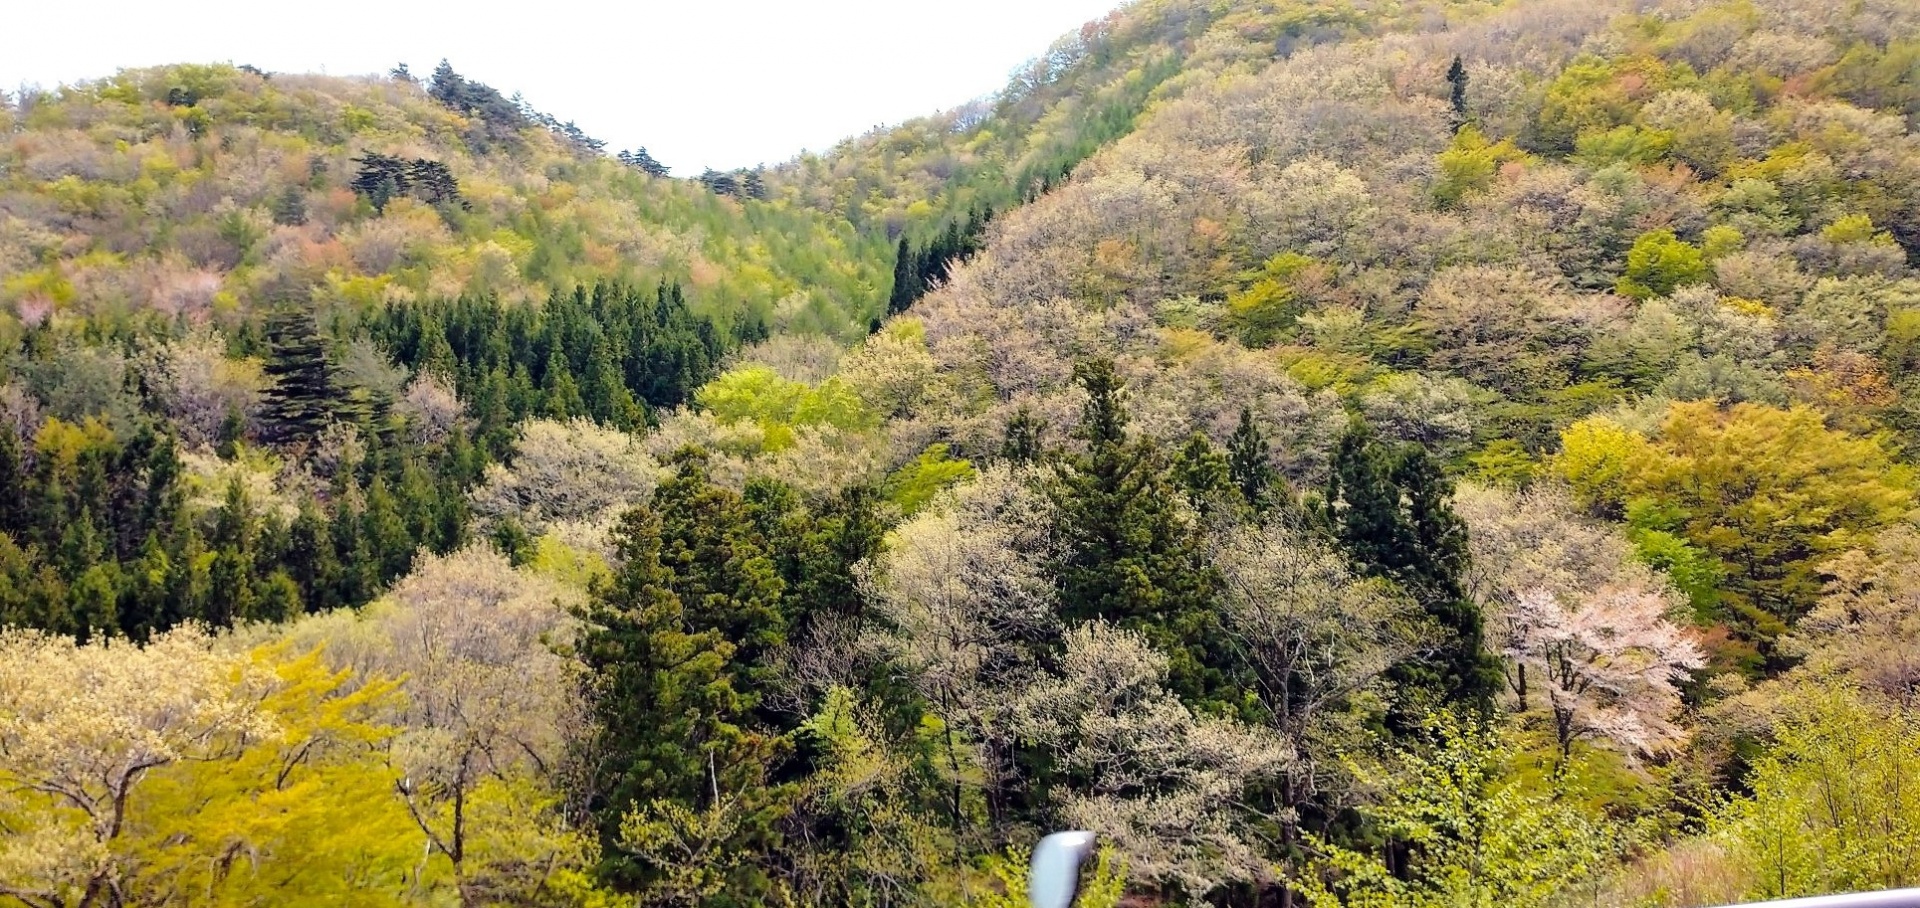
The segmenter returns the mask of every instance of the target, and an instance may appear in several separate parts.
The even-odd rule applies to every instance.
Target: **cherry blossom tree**
[[[1536,688],[1550,711],[1563,762],[1578,739],[1598,738],[1639,753],[1661,752],[1684,739],[1686,731],[1674,721],[1681,705],[1677,682],[1706,663],[1701,649],[1685,631],[1667,618],[1671,602],[1658,592],[1641,588],[1608,586],[1578,599],[1542,589],[1524,591],[1510,611],[1503,655],[1520,667],[1518,698],[1524,710]]]

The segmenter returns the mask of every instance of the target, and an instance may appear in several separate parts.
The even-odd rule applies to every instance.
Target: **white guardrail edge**
[[[1033,848],[1029,879],[1029,898],[1032,908],[1071,908],[1077,894],[1081,867],[1094,850],[1096,835],[1088,831],[1055,832],[1046,836]],[[1867,908],[1920,908],[1920,887],[1898,890],[1819,896],[1725,906],[1721,908]]]

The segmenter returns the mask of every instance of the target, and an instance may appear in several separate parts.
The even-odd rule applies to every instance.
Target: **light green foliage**
[[[1678,288],[1703,282],[1709,273],[1705,257],[1699,248],[1678,239],[1670,229],[1662,229],[1643,234],[1628,252],[1625,271],[1616,285],[1616,291],[1623,295],[1640,299],[1669,295]]]
[[[1877,230],[1870,216],[1856,213],[1842,216],[1821,229],[1821,237],[1836,244],[1853,243],[1862,243],[1892,247],[1895,243],[1889,232]]]
[[[1227,319],[1238,333],[1243,343],[1251,348],[1267,346],[1292,327],[1304,310],[1290,281],[1304,270],[1314,265],[1314,259],[1294,252],[1284,252],[1269,259],[1259,271],[1250,276],[1244,288],[1227,298]]]
[[[1031,908],[1027,893],[1030,868],[1030,849],[1009,848],[1005,854],[993,856],[987,860],[987,872],[993,881],[983,894],[969,900],[964,904],[980,908]],[[1127,871],[1126,863],[1109,847],[1102,847],[1094,857],[1093,863],[1083,871],[1079,893],[1074,902],[1075,908],[1118,908],[1124,896]]]
[[[815,386],[783,378],[770,367],[755,364],[730,370],[696,392],[695,401],[725,424],[747,422],[758,423],[766,432],[766,449],[776,451],[792,445],[794,427],[820,426],[849,431],[868,429],[875,419],[852,387],[836,375]]]
[[[1296,884],[1315,908],[1529,908],[1551,904],[1569,888],[1602,869],[1622,849],[1621,833],[1584,805],[1564,780],[1529,779],[1512,768],[1521,755],[1513,735],[1481,720],[1436,715],[1423,728],[1424,743],[1390,745],[1384,765],[1372,770],[1354,764],[1350,770],[1378,788],[1380,800],[1362,811],[1386,835],[1411,845],[1406,872],[1395,875],[1380,858],[1323,840],[1313,841],[1318,855]]]
[[[1863,541],[1871,530],[1900,517],[1914,500],[1912,469],[1894,462],[1878,441],[1826,429],[1819,414],[1808,408],[1785,410],[1745,403],[1722,410],[1713,401],[1672,404],[1653,438],[1602,418],[1584,420],[1567,429],[1555,467],[1581,497],[1598,509],[1631,519],[1638,528],[1676,534],[1726,566],[1730,588],[1744,597],[1734,604],[1769,637],[1781,628],[1766,616],[1793,617],[1809,606],[1818,589],[1818,559]],[[1710,572],[1712,561],[1702,561],[1701,570]]]
[[[1629,531],[1638,557],[1651,566],[1663,571],[1678,590],[1687,596],[1699,620],[1708,622],[1720,585],[1725,581],[1726,567],[1718,559],[1671,532],[1637,525]]]
[[[1832,685],[1824,671],[1881,694],[1911,693],[1913,483],[1908,463],[1920,437],[1920,5],[1895,0],[1646,0],[1633,7],[1554,2],[1139,0],[1075,32],[1020,68],[1003,92],[754,175],[768,200],[722,195],[625,164],[473,87],[480,104],[436,102],[409,78],[270,77],[227,65],[138,70],[0,103],[0,619],[100,639],[109,633],[170,651],[160,627],[323,613],[210,640],[198,658],[154,672],[119,636],[88,674],[57,657],[0,660],[0,777],[73,770],[75,747],[115,756],[127,706],[185,691],[160,717],[233,709],[273,715],[243,747],[235,733],[169,746],[183,757],[143,773],[118,838],[100,839],[80,808],[0,785],[0,882],[57,880],[76,903],[91,874],[139,884],[126,903],[933,908],[1022,898],[1025,853],[1037,833],[1064,823],[1094,829],[1130,863],[1096,871],[1094,902],[1520,907],[1552,902],[1636,904],[1659,887],[1622,885],[1620,899],[1586,897],[1581,879],[1601,870],[1633,878],[1665,847],[1738,885],[1688,891],[1699,905],[1754,895],[1913,881],[1911,707],[1795,704],[1795,690]],[[1712,654],[1696,676],[1660,692],[1660,741],[1679,751],[1630,760],[1575,741],[1619,698],[1591,670],[1540,676],[1566,619],[1583,634],[1656,627]],[[516,574],[552,623],[488,634],[498,586],[423,568],[479,539],[499,543],[478,578]],[[1448,493],[1466,474],[1513,489],[1482,497],[1533,501],[1564,480],[1592,519],[1459,523],[1474,492]],[[1464,699],[1495,649],[1520,715],[1421,725],[1418,697]],[[395,638],[396,604],[432,585],[445,621],[409,634],[419,664],[365,670]],[[456,182],[468,206],[425,190],[353,182],[372,152]],[[287,421],[290,389],[263,381],[302,363],[324,404],[291,445],[259,431]],[[284,331],[262,332],[261,303],[285,298],[314,326],[297,359]],[[893,272],[943,285],[876,326]],[[1639,818],[1712,813],[1678,846],[1638,833]],[[1424,451],[1339,443],[1352,412]],[[1607,573],[1583,574],[1544,554],[1604,539]],[[1588,686],[1550,717],[1541,685]],[[962,248],[965,260],[896,261],[896,251]],[[1099,387],[1074,386],[1075,364],[1111,364]],[[1486,591],[1505,526],[1515,558]],[[580,693],[591,716],[533,704]],[[603,278],[653,288],[570,294]]]
[[[1530,147],[1545,152],[1564,154],[1574,151],[1579,139],[1605,133],[1631,122],[1642,104],[1662,88],[1685,82],[1692,75],[1683,67],[1671,67],[1660,59],[1644,56],[1631,56],[1612,59],[1584,56],[1563,69],[1548,87]]]
[[[1746,237],[1737,229],[1727,225],[1715,225],[1703,231],[1701,239],[1701,254],[1708,262],[1712,262],[1734,252],[1740,251],[1746,244]]]
[[[540,537],[529,565],[533,570],[550,575],[573,586],[585,588],[594,582],[610,578],[612,571],[605,558],[596,552],[581,550],[570,545],[557,534],[550,532]]]
[[[1574,161],[1598,169],[1618,162],[1638,165],[1655,163],[1667,155],[1673,144],[1674,136],[1666,130],[1648,129],[1631,125],[1623,125],[1604,132],[1588,132],[1577,139]]]
[[[950,457],[948,444],[935,444],[889,477],[886,483],[887,497],[909,517],[928,504],[943,490],[957,484],[970,481],[977,472],[969,461]]]
[[[1771,748],[1756,760],[1747,782],[1751,794],[1728,799],[1713,815],[1709,833],[1725,843],[1734,861],[1751,876],[1747,896],[1756,900],[1912,886],[1920,881],[1920,714],[1912,706],[1875,700],[1843,683],[1832,681],[1791,697]]]
[[[378,78],[266,77],[218,63],[137,69],[40,96],[19,145],[0,150],[0,188],[36,202],[27,224],[54,227],[70,237],[33,269],[7,271],[0,302],[45,299],[56,306],[123,315],[149,305],[171,315],[253,307],[275,292],[300,291],[321,301],[366,304],[470,290],[529,302],[597,278],[686,283],[701,306],[725,318],[773,315],[777,302],[793,296],[811,302],[790,327],[853,338],[880,309],[892,247],[805,207],[721,199],[696,182],[647,177],[523,117],[507,127],[451,113],[415,84]],[[349,187],[368,151],[445,164],[469,205],[434,204],[402,195],[377,211]]]
[[[1439,179],[1433,189],[1434,201],[1443,208],[1458,204],[1467,194],[1484,190],[1491,185],[1499,167],[1508,163],[1525,161],[1528,156],[1508,139],[1493,143],[1476,127],[1467,124],[1456,133],[1451,147],[1438,155]]]

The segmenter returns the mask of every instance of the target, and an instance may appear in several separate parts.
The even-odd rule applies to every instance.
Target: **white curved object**
[[[1070,908],[1078,892],[1081,866],[1092,853],[1095,842],[1095,833],[1084,831],[1050,833],[1033,848],[1029,877],[1029,897],[1032,908]]]

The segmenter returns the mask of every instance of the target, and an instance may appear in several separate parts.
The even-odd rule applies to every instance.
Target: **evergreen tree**
[[[373,560],[374,585],[382,586],[405,574],[413,559],[415,541],[409,532],[395,496],[390,492],[384,477],[377,475],[367,489],[362,524],[361,538]]]
[[[264,370],[273,381],[265,396],[262,417],[264,433],[269,440],[286,446],[313,440],[333,415],[338,389],[327,354],[311,313],[290,305],[283,305],[268,320],[269,350]]]
[[[216,440],[216,454],[223,459],[231,460],[238,457],[241,443],[245,438],[247,427],[246,414],[236,406],[229,408],[221,424]]]
[[[699,628],[675,590],[677,576],[664,560],[668,555],[660,514],[643,506],[627,513],[612,535],[620,566],[610,582],[596,586],[581,615],[585,625],[578,652],[591,677],[588,687],[598,738],[592,748],[596,816],[606,848],[602,876],[622,889],[640,889],[672,868],[649,865],[617,849],[623,817],[675,808],[695,812],[725,810],[733,822],[728,840],[715,847],[751,852],[767,845],[789,790],[765,784],[769,766],[783,753],[784,743],[750,727],[751,696],[735,687],[734,647],[716,627]],[[729,893],[745,904],[759,888],[752,879],[739,879]]]
[[[407,162],[399,158],[364,150],[362,155],[354,160],[360,167],[348,186],[357,194],[367,199],[376,212],[383,212],[386,205],[394,198],[407,194],[411,186],[411,170]]]
[[[1044,423],[1033,415],[1029,407],[1022,405],[1009,420],[1006,426],[1000,451],[1001,458],[1013,464],[1030,464],[1038,462],[1045,454],[1043,438]]]
[[[444,59],[439,62],[432,74],[427,90],[428,96],[449,108],[463,113],[465,109],[466,84],[464,79],[452,69],[448,60]]]
[[[211,562],[200,534],[186,514],[182,512],[176,517],[176,525],[168,535],[171,546],[168,552],[168,575],[165,581],[166,595],[154,621],[156,627],[170,627],[188,619],[205,619],[206,603],[211,582],[209,571]]]
[[[740,689],[747,691],[765,653],[785,641],[785,625],[780,608],[785,586],[755,527],[750,512],[740,494],[710,481],[705,453],[688,448],[668,459],[675,475],[658,485],[651,504],[659,516],[662,549],[660,557],[676,596],[687,606],[690,628],[717,630],[737,648],[734,660]]]
[[[29,492],[30,482],[22,443],[12,426],[0,420],[0,533],[19,534],[29,526],[30,514],[28,503],[31,499]]]
[[[302,503],[299,513],[290,526],[287,566],[288,573],[300,592],[302,600],[312,612],[327,611],[344,604],[338,594],[339,568],[332,536],[325,517],[314,503],[309,500]]]
[[[1193,704],[1233,699],[1207,650],[1219,640],[1211,599],[1219,580],[1204,554],[1200,530],[1180,505],[1181,496],[1167,481],[1168,465],[1151,442],[1126,440],[1127,416],[1122,385],[1111,361],[1097,360],[1076,367],[1076,378],[1089,395],[1076,436],[1086,443],[1086,452],[1061,463],[1047,487],[1057,509],[1059,530],[1067,543],[1067,555],[1053,567],[1064,615],[1075,621],[1102,619],[1139,632],[1169,657],[1169,686]]]
[[[84,643],[95,634],[110,635],[119,632],[120,621],[117,611],[120,589],[118,565],[112,561],[93,565],[83,572],[68,586],[69,602],[67,607],[72,633]]]
[[[778,568],[785,590],[783,612],[789,638],[801,645],[804,631],[814,620],[823,616],[857,619],[863,608],[863,598],[857,583],[855,566],[881,552],[888,526],[880,514],[881,495],[870,486],[856,485],[841,491],[810,512],[792,488],[774,480],[759,478],[750,480],[742,496],[759,535]]]
[[[1249,408],[1242,408],[1238,425],[1228,443],[1228,458],[1231,481],[1248,505],[1258,510],[1265,510],[1279,478],[1271,465],[1269,445],[1264,435],[1255,423]]]
[[[1326,521],[1350,558],[1364,573],[1392,580],[1408,591],[1434,621],[1443,638],[1430,656],[1395,669],[1402,684],[1454,702],[1483,706],[1498,683],[1483,648],[1483,628],[1478,608],[1464,594],[1463,577],[1469,564],[1465,526],[1447,504],[1452,487],[1424,449],[1412,445],[1396,450],[1380,442],[1364,422],[1356,419],[1339,440],[1333,458],[1324,506]]]
[[[107,558],[105,543],[90,510],[82,507],[72,520],[64,522],[57,552],[57,562],[63,574],[68,578],[76,578]]]
[[[363,495],[358,486],[350,485],[334,501],[335,508],[329,523],[333,538],[334,560],[340,567],[335,587],[337,599],[343,604],[355,605],[369,601],[379,585],[379,565],[364,533],[365,508]]]
[[[127,589],[123,595],[119,615],[121,630],[131,639],[144,642],[153,633],[166,627],[162,614],[167,596],[167,582],[172,573],[172,561],[157,532],[150,532],[143,542],[138,559],[132,563]]]
[[[213,533],[209,540],[215,552],[211,570],[206,620],[218,626],[227,626],[238,620],[250,620],[256,617],[253,590],[256,561],[254,542],[255,522],[250,501],[240,480],[237,476],[229,483],[224,502],[217,514]]]
[[[621,163],[656,178],[666,178],[670,172],[669,168],[661,164],[650,155],[646,148],[641,147],[633,151],[624,151],[615,156]]]
[[[914,265],[914,254],[908,239],[903,235],[899,240],[895,266],[893,284],[889,299],[887,311],[890,316],[907,310],[914,300],[913,287],[916,277]]]
[[[270,213],[275,223],[284,226],[300,226],[306,223],[308,216],[305,189],[298,185],[289,185],[270,202]]]
[[[405,189],[430,205],[437,207],[457,207],[463,210],[471,207],[461,194],[457,181],[445,163],[424,159],[416,159],[405,163]]]
[[[1228,458],[1216,449],[1204,433],[1195,431],[1172,460],[1170,474],[1174,483],[1201,514],[1211,516],[1217,514],[1238,512],[1242,497],[1233,482]]]
[[[707,189],[717,195],[734,196],[738,197],[741,193],[739,182],[732,174],[718,171],[708,167],[698,179]]]
[[[1456,55],[1453,59],[1446,76],[1450,87],[1450,102],[1454,126],[1456,130],[1467,123],[1469,118],[1467,93],[1468,85],[1468,76],[1460,56]]]

